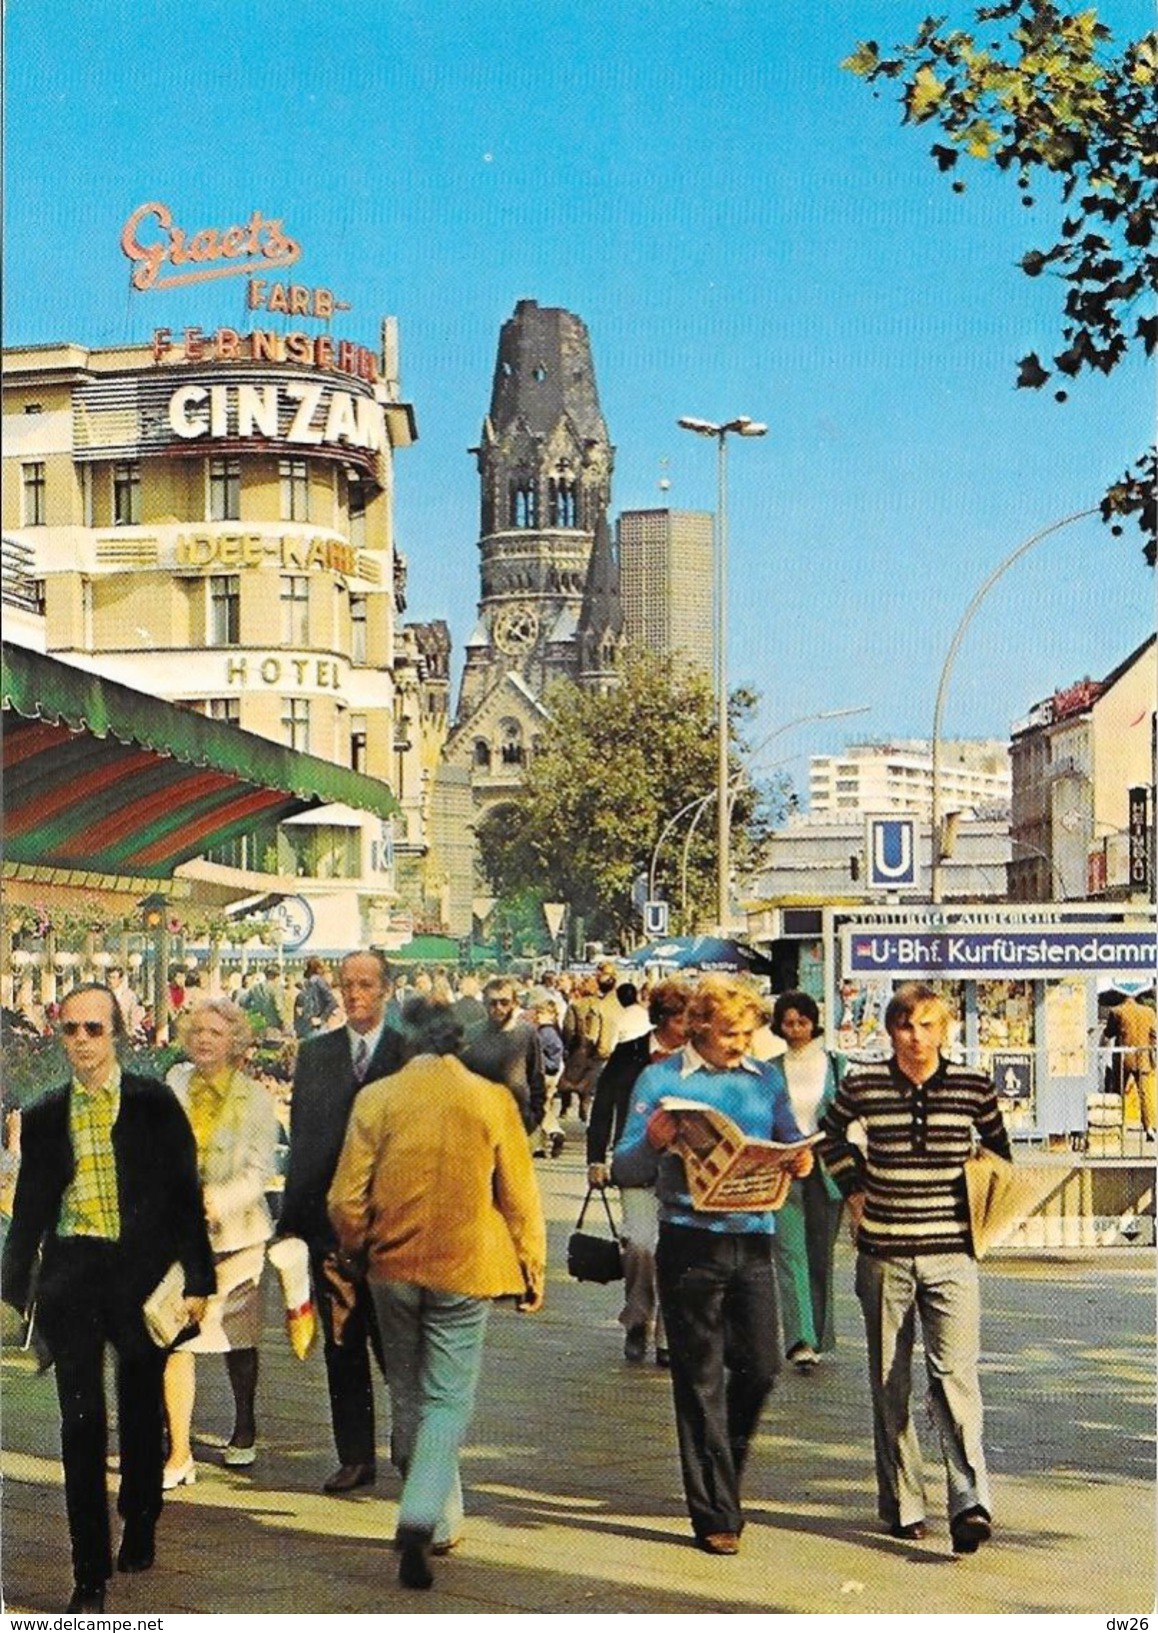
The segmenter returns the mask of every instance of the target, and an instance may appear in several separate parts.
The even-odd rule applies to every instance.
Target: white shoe
[[[163,1489],[168,1491],[183,1485],[192,1486],[196,1480],[196,1467],[194,1459],[191,1455],[184,1464],[173,1466],[166,1465],[163,1471]]]
[[[222,1463],[228,1467],[251,1467],[256,1461],[256,1443],[246,1447],[237,1446],[230,1442],[225,1447],[222,1454]]]
[[[803,1343],[795,1347],[789,1358],[799,1372],[808,1372],[819,1365],[819,1357],[809,1344]]]

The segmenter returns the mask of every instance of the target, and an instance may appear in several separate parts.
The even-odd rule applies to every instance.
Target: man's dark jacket
[[[121,1222],[119,1273],[133,1299],[142,1303],[176,1259],[185,1269],[185,1292],[191,1296],[210,1295],[216,1287],[215,1268],[205,1220],[194,1137],[186,1115],[170,1088],[155,1079],[123,1072],[118,1115],[112,1129]],[[29,1301],[38,1248],[57,1226],[64,1192],[76,1172],[69,1127],[70,1083],[51,1090],[24,1112],[21,1133],[21,1157],[11,1223],[3,1253],[3,1298],[22,1311]]]
[[[355,1078],[348,1029],[344,1026],[303,1042],[298,1053],[291,1100],[290,1149],[285,1191],[278,1226],[279,1235],[300,1237],[316,1249],[325,1250],[337,1246],[327,1210],[327,1195],[342,1149],[352,1104],[362,1085],[397,1072],[403,1062],[402,1037],[388,1025],[383,1028],[361,1084]]]
[[[461,1059],[468,1069],[493,1082],[504,1084],[516,1099],[525,1128],[530,1132],[542,1122],[546,1104],[546,1090],[538,1032],[528,1023],[516,1018],[509,1026],[497,1027],[488,1019],[467,1035],[461,1053]]]
[[[652,1034],[650,1030],[645,1035],[617,1044],[599,1078],[589,1117],[587,1132],[587,1160],[589,1164],[606,1164],[609,1151],[618,1142],[628,1112],[631,1092],[637,1079],[649,1063]]]

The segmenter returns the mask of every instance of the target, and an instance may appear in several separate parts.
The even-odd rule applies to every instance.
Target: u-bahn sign
[[[871,890],[889,891],[916,890],[919,885],[916,834],[916,818],[912,816],[870,816],[866,818],[867,887]]]
[[[1156,943],[1154,931],[1132,931],[1111,925],[1074,928],[1007,929],[978,931],[905,931],[895,928],[844,929],[846,974],[884,974],[907,978],[1054,978],[1077,972],[1114,974],[1151,973],[1155,967]]]

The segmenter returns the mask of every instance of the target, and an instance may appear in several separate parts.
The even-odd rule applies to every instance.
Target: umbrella
[[[776,967],[763,954],[733,939],[709,935],[694,937],[676,960],[678,969],[695,968],[706,971],[729,972],[740,972],[764,976],[773,976]]]
[[[628,967],[639,968],[652,964],[663,964],[678,965],[694,938],[682,937],[675,937],[656,942],[648,943],[637,949],[623,961]]]

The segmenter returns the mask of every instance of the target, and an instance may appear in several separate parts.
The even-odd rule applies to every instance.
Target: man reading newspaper
[[[739,1486],[751,1437],[780,1365],[780,1316],[771,1249],[776,1204],[744,1194],[720,1208],[701,1208],[692,1193],[688,1169],[713,1158],[702,1113],[664,1109],[663,1100],[673,1097],[722,1112],[743,1138],[738,1153],[772,1140],[797,1149],[775,1155],[775,1165],[799,1177],[810,1171],[813,1158],[793,1119],[783,1087],[749,1052],[754,1030],[768,1018],[769,1006],[747,983],[725,976],[706,976],[696,988],[687,1009],[689,1041],[681,1051],[646,1069],[637,1080],[626,1124],[613,1159],[612,1180],[620,1186],[656,1185],[660,1224],[656,1263],[659,1294],[668,1335],[674,1403],[684,1487],[696,1543],[709,1554],[735,1555],[743,1525]],[[681,1126],[685,1154],[694,1140],[705,1156],[681,1155]],[[774,1170],[771,1158],[751,1173]],[[735,1167],[729,1158],[723,1178]]]

